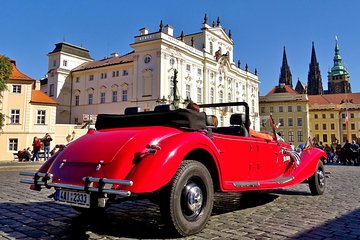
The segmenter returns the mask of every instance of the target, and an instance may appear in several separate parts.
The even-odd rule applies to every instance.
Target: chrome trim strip
[[[251,181],[247,182],[232,182],[232,184],[236,187],[255,187],[260,185],[259,182],[255,181]]]
[[[283,184],[288,182],[294,179],[294,176],[288,176],[286,177],[280,177],[266,181],[265,182],[269,183],[274,182],[279,184]]]
[[[19,175],[24,176],[30,176],[34,179],[20,179],[20,183],[29,184],[34,184],[39,187],[44,186],[48,188],[54,187],[55,188],[61,188],[89,192],[100,192],[104,193],[120,195],[120,196],[127,197],[131,195],[130,191],[121,190],[105,188],[105,184],[115,184],[125,186],[132,186],[134,181],[126,180],[122,180],[102,178],[86,177],[83,178],[84,184],[83,186],[79,185],[67,184],[60,183],[48,182],[53,176],[51,173],[31,172],[20,172]],[[96,188],[89,185],[94,182],[99,183],[100,187]]]
[[[19,175],[24,176],[35,176],[36,172],[19,172]]]
[[[88,180],[91,182],[97,182],[97,183],[101,181],[106,184],[114,184],[128,186],[132,186],[133,184],[133,182],[128,180],[120,180],[104,178],[100,178],[88,177]],[[85,178],[84,176],[83,181],[85,181],[86,177]]]

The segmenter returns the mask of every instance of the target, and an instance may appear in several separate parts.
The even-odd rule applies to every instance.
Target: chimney
[[[140,35],[147,35],[149,32],[148,28],[144,27],[140,29],[139,28]]]
[[[166,25],[164,28],[164,33],[169,34],[167,35],[173,36],[173,31],[174,31],[172,26],[170,25]]]
[[[113,52],[115,53],[111,53],[111,57],[118,57],[119,55],[120,54]]]

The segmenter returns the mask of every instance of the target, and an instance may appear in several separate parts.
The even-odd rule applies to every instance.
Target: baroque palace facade
[[[264,96],[260,96],[260,102],[261,130],[267,131],[271,128],[268,123],[268,117],[271,113],[278,127],[277,131],[283,136],[285,140],[297,146],[298,144],[303,143],[310,137],[316,143],[321,143],[331,145],[344,144],[347,139],[349,141],[354,140],[358,141],[360,137],[360,93],[351,93],[350,78],[348,71],[342,64],[342,60],[337,39],[336,39],[334,60],[334,65],[328,73],[328,91],[323,91],[321,76],[316,56],[314,44],[312,46],[311,61],[309,65],[308,84],[306,85],[298,81],[294,90],[293,88],[291,72],[287,62],[286,52],[284,47],[283,59],[279,81],[279,85],[274,87],[271,91]]]
[[[161,21],[158,31],[151,32],[146,28],[139,29],[139,35],[134,37],[134,42],[130,45],[133,51],[123,55],[114,54],[110,57],[95,61],[89,56],[89,50],[66,43],[58,43],[53,51],[48,54],[49,60],[48,78],[42,82],[42,90],[59,102],[57,113],[57,123],[73,123],[80,124],[101,113],[123,113],[125,108],[137,106],[144,111],[152,110],[157,104],[176,103],[183,107],[189,100],[199,103],[231,102],[246,101],[250,107],[250,118],[254,128],[258,130],[260,126],[258,89],[259,81],[255,68],[254,73],[250,72],[247,65],[240,69],[240,60],[235,64],[233,55],[234,45],[230,31],[226,32],[220,24],[219,18],[209,25],[206,14],[200,32],[189,34],[181,32],[180,36],[175,37],[173,27],[169,25],[164,26]],[[243,112],[242,108],[207,109],[207,113],[217,115],[220,125],[228,124],[230,114],[234,112]],[[174,100],[174,88],[178,97]]]

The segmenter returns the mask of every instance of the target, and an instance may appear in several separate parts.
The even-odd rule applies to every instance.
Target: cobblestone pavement
[[[307,185],[303,184],[292,188],[265,192],[253,200],[244,198],[239,194],[216,194],[216,200],[212,216],[205,230],[197,235],[191,236],[186,239],[360,239],[360,167],[354,166],[326,166],[326,171],[332,172],[327,180],[327,189],[325,194],[321,196],[311,196]],[[68,206],[55,204],[46,197],[53,192],[49,190],[38,192],[28,190],[28,186],[19,184],[19,172],[0,169],[0,239],[143,239],[152,239],[173,238],[165,228],[160,217],[159,208],[146,200],[127,202],[109,208],[104,216],[98,217],[93,217],[80,214]]]

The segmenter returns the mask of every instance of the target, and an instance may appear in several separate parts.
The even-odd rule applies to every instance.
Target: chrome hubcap
[[[325,175],[323,171],[319,169],[317,170],[318,180],[320,187],[323,187],[325,184]]]
[[[188,216],[194,215],[198,215],[200,212],[202,208],[203,204],[203,193],[200,187],[195,184],[194,182],[190,182],[185,186],[183,194],[184,206]]]

